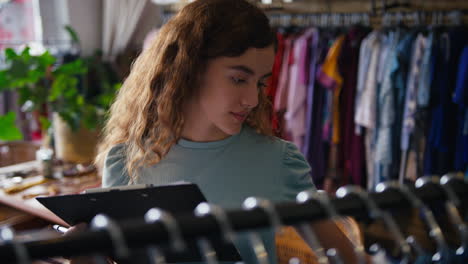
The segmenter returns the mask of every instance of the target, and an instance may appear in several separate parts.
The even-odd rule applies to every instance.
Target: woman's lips
[[[248,113],[237,113],[231,112],[231,113],[234,117],[236,119],[241,122],[245,121],[245,120],[247,117]]]

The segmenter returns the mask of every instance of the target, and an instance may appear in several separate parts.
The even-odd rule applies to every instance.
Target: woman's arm
[[[335,248],[343,261],[348,264],[348,263],[355,264],[353,263],[359,264],[358,259],[354,250],[355,244],[360,246],[361,242],[359,238],[351,238],[359,241],[351,242],[350,238],[340,229],[335,221],[331,220],[322,220],[320,221],[313,221],[310,225],[320,242],[320,244],[324,249],[325,251],[331,248]],[[366,253],[366,263],[371,263],[370,258]],[[296,231],[301,234],[300,230]]]

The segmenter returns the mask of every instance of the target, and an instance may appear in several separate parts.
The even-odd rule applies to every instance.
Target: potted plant
[[[33,112],[41,125],[43,135],[47,135],[47,131],[52,124],[53,129],[55,148],[57,157],[69,161],[82,163],[92,161],[100,127],[105,119],[105,115],[120,85],[110,66],[102,61],[99,51],[88,57],[78,57],[58,65],[58,58],[54,57],[47,51],[40,55],[31,55],[30,49],[27,47],[17,54],[13,49],[5,49],[7,68],[0,71],[0,92],[4,90],[13,90],[17,92],[22,111]],[[0,116],[0,140],[17,140],[22,138],[20,130],[15,126],[15,113],[8,113],[4,116]],[[68,28],[75,42],[79,42],[75,32]]]

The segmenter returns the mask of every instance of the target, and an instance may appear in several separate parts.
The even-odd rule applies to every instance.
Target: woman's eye
[[[246,82],[246,80],[244,79],[239,78],[235,77],[231,77],[231,79],[233,82],[233,83],[237,84],[241,84]]]
[[[258,86],[259,89],[263,89],[267,87],[268,85],[265,83],[259,83]]]

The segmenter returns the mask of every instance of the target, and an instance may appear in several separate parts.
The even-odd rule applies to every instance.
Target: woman
[[[276,201],[293,201],[298,192],[314,188],[310,175],[310,167],[293,143],[273,137],[270,125],[270,103],[265,94],[275,55],[275,39],[266,16],[256,7],[243,0],[198,0],[186,6],[160,30],[157,36],[136,60],[112,107],[96,163],[103,169],[103,187],[141,183],[160,185],[182,180],[198,184],[208,201],[229,208],[238,208],[247,196],[256,196]],[[351,244],[332,222],[313,223],[325,247],[338,247],[351,264],[354,259]],[[274,236],[272,231],[262,233],[271,263],[276,263]],[[236,245],[246,263],[254,263],[254,253],[243,239]]]

